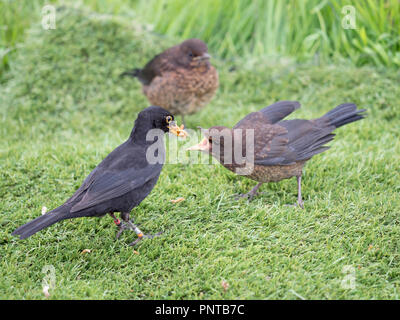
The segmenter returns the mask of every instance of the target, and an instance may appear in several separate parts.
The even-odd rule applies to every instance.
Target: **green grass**
[[[147,0],[138,2],[137,8],[138,18],[154,24],[156,32],[186,38],[195,36],[205,40],[214,52],[224,57],[239,55],[261,56],[266,55],[279,55],[294,56],[301,61],[315,59],[324,62],[333,60],[350,59],[355,65],[374,64],[380,66],[400,66],[400,3],[396,0],[309,0],[305,1],[281,0],[235,0],[231,1],[217,0],[203,0],[200,4],[196,1],[176,0]],[[349,4],[355,8],[355,29],[344,29],[341,24],[344,16],[341,9]]]
[[[41,9],[45,2],[44,0],[36,0],[32,1],[28,0],[23,0],[19,1],[13,0],[0,0],[0,13],[1,11],[0,20],[0,81],[4,72],[9,69],[11,55],[22,43],[26,29],[34,22],[40,21],[40,15]],[[46,2],[51,4],[51,1]]]
[[[41,10],[44,4],[83,4],[97,12],[122,15],[134,21],[139,21],[157,33],[182,40],[191,37],[198,37],[207,42],[213,54],[223,58],[231,59],[237,56],[260,57],[288,56],[302,62],[312,60],[322,63],[333,62],[340,63],[344,60],[350,60],[355,66],[372,65],[380,67],[400,68],[400,2],[396,0],[259,0],[205,0],[201,1],[173,0],[55,0],[48,1],[39,0],[0,0],[0,78],[12,62],[12,52],[19,48],[24,38],[26,28],[33,24],[41,24]],[[352,5],[355,10],[355,29],[344,29],[341,24],[344,17],[343,7]]]
[[[136,237],[128,232],[115,241],[116,229],[110,218],[86,218],[61,222],[22,242],[10,235],[15,228],[40,215],[42,206],[52,209],[67,199],[79,186],[88,173],[114,148],[127,138],[138,112],[148,105],[138,82],[117,76],[126,68],[141,65],[155,53],[173,44],[169,38],[150,34],[138,24],[116,16],[103,16],[64,8],[58,12],[57,29],[46,31],[35,25],[26,34],[24,45],[13,54],[13,62],[0,89],[0,175],[0,257],[0,299],[45,299],[42,292],[43,266],[51,265],[55,267],[56,285],[50,292],[50,299],[296,299],[300,296],[309,299],[399,299],[400,287],[399,222],[400,200],[400,154],[399,129],[400,77],[396,69],[379,70],[372,67],[355,68],[351,63],[316,65],[256,58],[252,59],[212,60],[219,70],[221,86],[215,99],[201,112],[186,119],[189,126],[233,125],[246,114],[279,100],[299,100],[303,107],[290,117],[316,118],[341,103],[351,101],[368,110],[367,119],[339,129],[329,151],[312,159],[306,166],[303,182],[304,211],[283,205],[295,201],[297,193],[295,179],[262,186],[263,194],[250,203],[232,200],[235,194],[248,191],[255,183],[214,165],[166,165],[154,190],[132,214],[145,232],[166,231],[161,237],[144,241],[136,248],[138,255],[127,244]],[[356,286],[353,290],[341,287],[344,266],[353,266]],[[185,201],[174,205],[169,200],[184,196]],[[224,292],[221,281],[229,282],[229,288]],[[83,249],[90,249],[92,253],[82,254]]]

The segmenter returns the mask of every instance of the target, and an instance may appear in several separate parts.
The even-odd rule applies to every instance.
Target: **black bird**
[[[99,217],[109,214],[119,228],[117,239],[124,229],[130,229],[136,232],[138,239],[130,244],[134,245],[144,237],[152,238],[153,236],[143,234],[137,226],[129,219],[130,211],[141,203],[155,186],[163,166],[165,151],[163,136],[168,131],[177,135],[182,135],[182,129],[177,126],[171,113],[158,106],[150,106],[139,113],[128,140],[115,149],[90,173],[81,186],[63,205],[31,221],[15,230],[11,235],[19,235],[20,239],[24,239],[45,228],[59,221],[72,218],[87,217]],[[160,129],[154,139],[147,139],[147,135],[151,129]],[[120,212],[123,222],[116,218],[114,212]],[[156,160],[161,158],[163,161],[149,161],[148,157],[153,155]],[[154,148],[149,150],[150,146]]]
[[[293,177],[297,177],[298,193],[297,205],[303,209],[303,202],[301,194],[301,182],[302,170],[306,162],[314,156],[328,149],[325,144],[331,141],[336,136],[332,132],[337,128],[364,118],[365,109],[357,109],[356,104],[346,103],[338,106],[319,118],[311,120],[300,119],[288,120],[282,120],[301,106],[297,101],[281,101],[255,112],[251,113],[238,122],[232,129],[221,126],[213,127],[209,129],[203,129],[204,138],[199,144],[187,149],[202,151],[215,157],[223,166],[232,171],[259,182],[250,192],[239,196],[252,199],[261,185],[267,182],[276,182]],[[239,155],[244,155],[247,159],[235,159],[234,150],[239,150]],[[247,134],[252,138],[248,143]]]

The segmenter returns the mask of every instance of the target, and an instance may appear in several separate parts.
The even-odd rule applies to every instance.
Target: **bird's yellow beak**
[[[178,126],[175,121],[172,121],[168,126],[169,132],[176,135],[176,136],[185,138],[189,135],[188,134],[184,129],[184,125]]]
[[[204,137],[200,143],[191,147],[185,150],[190,151],[204,151],[208,152],[210,148],[210,143],[207,137]]]

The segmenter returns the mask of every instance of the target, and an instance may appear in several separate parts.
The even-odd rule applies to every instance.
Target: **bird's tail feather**
[[[63,205],[35,219],[16,229],[11,235],[19,235],[20,239],[24,239],[47,227],[48,227],[57,222],[68,218],[69,216],[70,206],[66,205]]]
[[[363,119],[365,116],[365,114],[361,114],[367,110],[363,109],[358,110],[355,104],[350,103],[346,103],[338,106],[327,113],[320,119],[323,120],[327,120],[329,124],[334,126],[337,128],[349,123]]]
[[[323,145],[325,144],[333,140],[333,139],[335,135],[333,134],[329,134],[313,142],[305,148],[301,149],[298,153],[298,160],[303,160],[308,159],[317,154],[321,153],[330,148],[330,147]]]
[[[120,77],[124,76],[139,77],[141,73],[142,70],[140,69],[134,68],[136,69],[126,71],[121,74]]]
[[[305,160],[309,159],[313,156],[330,148],[324,145],[334,139],[335,134],[332,133],[333,130],[344,125],[364,118],[365,114],[361,114],[367,110],[364,109],[357,110],[356,104],[347,103],[338,106],[327,113],[315,122],[319,125],[313,130],[309,131],[309,133],[292,142],[291,144],[298,154],[297,160]]]

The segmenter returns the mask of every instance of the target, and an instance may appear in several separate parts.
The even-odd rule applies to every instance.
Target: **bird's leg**
[[[141,231],[137,225],[133,223],[133,217],[130,221],[129,217],[129,213],[121,213],[121,217],[124,221],[125,224],[126,222],[126,227],[124,228],[128,228],[136,233],[138,237],[139,238],[128,245],[133,246],[135,245],[144,238],[149,238],[149,239],[153,238],[162,234],[162,232],[160,232],[154,235],[145,234]]]
[[[302,199],[301,190],[301,175],[296,177],[297,178],[298,192],[298,197],[297,202],[292,205],[289,204],[288,206],[298,206],[303,209],[304,209],[304,203]]]
[[[133,224],[131,221],[127,221],[132,231],[133,230],[137,235],[138,237],[139,238],[128,245],[133,246],[135,245],[144,238],[149,238],[149,239],[153,238],[162,234],[162,232],[159,232],[156,234],[155,235],[145,234],[139,229],[137,225]]]
[[[124,229],[125,230],[127,228],[125,224],[124,224],[116,217],[114,213],[109,213],[109,215],[113,218],[114,222],[118,228],[119,229],[117,234],[116,237],[118,239],[122,233]]]
[[[303,176],[299,175],[301,176],[297,176],[298,192],[298,196],[297,205],[303,209],[304,209],[304,203],[302,199],[301,190],[301,177]]]
[[[119,230],[118,231],[116,236],[117,240],[121,235],[123,231],[127,229],[131,229],[129,225],[125,222],[129,221],[129,213],[121,213],[121,219],[122,217],[123,221],[121,221],[116,217],[114,213],[110,213],[109,215],[113,218],[114,222],[117,226]]]
[[[114,213],[109,213],[109,215],[113,218],[114,222],[117,226],[120,226],[121,225],[121,221],[116,217]]]
[[[184,120],[184,115],[183,114],[181,115],[182,121],[183,126],[184,124],[184,128],[186,128],[186,124]]]
[[[257,191],[259,188],[263,183],[264,182],[261,182],[257,184],[252,190],[247,193],[243,194],[239,194],[236,198],[237,199],[247,197],[249,201],[252,201],[253,197],[259,193]]]

